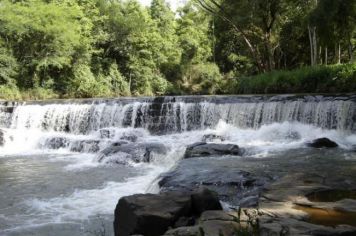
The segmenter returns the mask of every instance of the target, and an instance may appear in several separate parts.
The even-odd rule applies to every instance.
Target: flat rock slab
[[[192,191],[201,186],[217,192],[220,200],[236,206],[241,205],[244,207],[257,206],[259,195],[264,185],[270,181],[270,177],[257,176],[246,171],[241,171],[241,163],[238,159],[233,157],[223,158],[212,158],[207,159],[203,158],[193,158],[181,160],[174,170],[162,175],[161,181],[159,183],[162,192],[177,191]]]
[[[332,187],[325,184],[325,178],[314,174],[297,173],[287,175],[276,182],[270,185],[262,195],[259,203],[258,216],[260,231],[260,235],[330,235],[356,235],[356,228],[342,224],[333,227],[327,224],[332,223],[332,218],[323,224],[321,219],[319,224],[314,222],[308,210],[319,209],[323,209],[331,211],[342,210],[352,211],[354,209],[356,200],[346,199],[334,202],[312,202],[307,199],[306,196],[321,189],[329,189]],[[337,186],[336,180],[330,182]]]

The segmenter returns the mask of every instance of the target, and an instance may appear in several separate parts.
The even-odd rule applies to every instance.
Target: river
[[[112,235],[112,225],[114,209],[119,198],[136,193],[159,192],[158,182],[163,174],[175,169],[184,155],[185,148],[192,143],[201,142],[204,136],[213,134],[224,138],[213,142],[236,144],[245,149],[243,157],[212,158],[203,162],[199,158],[185,163],[183,185],[194,177],[194,173],[206,171],[214,176],[209,170],[213,167],[227,173],[235,169],[244,170],[268,178],[268,182],[290,171],[307,168],[310,172],[321,171],[326,174],[331,171],[350,181],[356,181],[356,152],[356,95],[322,96],[310,95],[296,96],[287,96],[242,96],[131,98],[96,100],[64,100],[40,102],[0,102],[0,140],[3,144],[0,148],[0,235],[108,235]],[[306,143],[320,137],[326,137],[336,142],[340,147],[333,150],[318,150],[307,148]],[[123,142],[137,149],[102,157],[103,151],[117,142]],[[164,152],[147,152],[146,144],[164,146]],[[243,199],[242,194],[238,201],[225,199],[224,203],[229,206],[237,206]]]

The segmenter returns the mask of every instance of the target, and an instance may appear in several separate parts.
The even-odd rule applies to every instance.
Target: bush
[[[341,93],[356,92],[356,64],[345,64],[343,65],[320,66],[312,67],[307,67],[291,71],[275,71],[250,77],[242,77],[230,81],[230,88],[229,93],[257,94],[278,93]]]
[[[13,100],[17,100],[21,99],[21,95],[19,90],[18,89],[15,85],[0,85],[0,99]]]
[[[26,90],[21,92],[21,98],[24,100],[37,100],[52,99],[59,98],[58,94],[55,93],[52,89],[37,87],[38,88],[34,88]]]
[[[69,90],[72,96],[79,98],[87,98],[96,97],[102,95],[108,91],[107,85],[98,83],[89,66],[85,64],[79,64],[74,67],[73,76],[73,77],[69,86],[70,86]]]
[[[222,76],[219,69],[217,65],[212,63],[202,64],[192,65],[188,66],[185,70],[182,87],[186,91],[189,93],[198,94],[214,94],[220,89],[222,80]]]

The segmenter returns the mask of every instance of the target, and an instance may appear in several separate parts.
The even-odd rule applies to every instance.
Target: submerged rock
[[[335,142],[327,138],[318,138],[320,139],[316,139],[309,143],[307,143],[307,146],[315,148],[334,148],[338,147],[338,144]]]
[[[111,146],[101,151],[98,157],[98,162],[102,162],[109,157],[113,157],[117,154],[121,154],[120,156],[130,159],[135,162],[150,162],[152,158],[152,153],[161,154],[166,154],[167,151],[165,145],[158,143],[129,143],[125,141],[121,141],[112,144]],[[122,163],[121,159],[116,163]],[[125,153],[127,155],[121,155]]]
[[[203,136],[202,141],[203,142],[208,142],[221,141],[225,141],[225,138],[222,136],[214,134],[207,134]]]
[[[190,193],[172,192],[155,195],[153,194],[139,194],[121,198],[118,203],[115,210],[115,215],[114,226],[115,236],[126,236],[136,234],[141,234],[147,236],[159,236],[164,234],[170,227],[174,227],[178,221],[184,218],[189,218],[193,216],[198,216],[202,213],[201,210],[212,208],[216,208],[212,210],[222,209],[219,201],[211,191],[204,189],[202,189],[196,192]],[[186,224],[190,224],[189,219]]]
[[[100,145],[100,141],[98,140],[77,140],[79,141],[74,141],[70,146],[70,150],[73,152],[80,152],[91,153],[95,153],[99,151],[100,150],[99,143]]]
[[[0,146],[3,146],[5,144],[4,131],[0,129]]]
[[[55,149],[66,148],[69,146],[70,142],[71,141],[67,138],[63,137],[54,137],[47,139],[42,146],[45,148],[51,149]]]
[[[217,155],[242,155],[243,151],[239,147],[238,145],[230,144],[221,144],[213,143],[199,142],[201,143],[196,143],[191,145],[187,147],[185,154],[185,158],[199,157]]]

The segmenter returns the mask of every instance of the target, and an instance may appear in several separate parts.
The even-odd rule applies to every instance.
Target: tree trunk
[[[310,45],[310,52],[311,62],[311,66],[315,66],[317,63],[318,54],[317,49],[317,44],[316,31],[316,27],[314,26],[310,27],[312,26],[308,25],[308,29]]]
[[[268,65],[268,70],[271,71],[273,70],[275,66],[274,63],[274,57],[273,53],[274,55],[272,48],[270,40],[270,33],[266,33],[265,38],[265,44],[267,55],[267,63],[264,63]]]
[[[341,64],[341,45],[339,42],[338,47],[338,64]]]
[[[325,65],[328,65],[328,49],[329,48],[325,47]]]
[[[351,41],[349,41],[349,43],[348,50],[350,63],[354,62],[353,51],[353,46]]]

